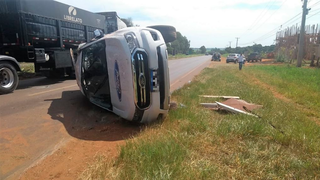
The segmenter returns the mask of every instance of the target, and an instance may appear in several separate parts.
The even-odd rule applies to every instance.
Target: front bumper
[[[164,117],[167,115],[170,105],[169,107],[170,99],[170,85],[169,74],[168,63],[167,59],[166,46],[162,45],[157,47],[157,56],[158,68],[156,69],[150,69],[150,96],[151,102],[149,107],[144,109],[140,109],[137,105],[138,111],[142,110],[143,114],[140,120],[141,123],[147,123],[152,121],[160,117]]]

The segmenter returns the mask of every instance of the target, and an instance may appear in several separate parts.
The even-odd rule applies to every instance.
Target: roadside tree
[[[206,51],[206,47],[205,46],[201,46],[200,49],[201,53],[203,53],[203,55]]]

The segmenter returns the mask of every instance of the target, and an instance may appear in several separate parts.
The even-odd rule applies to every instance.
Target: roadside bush
[[[289,58],[286,52],[286,49],[284,48],[280,48],[276,54],[276,59],[275,57],[276,62],[290,62]]]
[[[263,52],[261,54],[261,58],[264,59],[268,58],[267,57],[267,53]]]

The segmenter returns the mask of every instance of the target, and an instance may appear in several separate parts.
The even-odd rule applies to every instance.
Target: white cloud
[[[302,11],[302,2],[297,0],[213,0],[209,1],[205,0],[199,0],[191,2],[185,1],[164,0],[160,1],[144,0],[137,0],[133,1],[123,0],[89,0],[58,0],[58,1],[90,11],[94,12],[107,11],[117,11],[120,17],[125,18],[131,17],[134,24],[145,26],[159,24],[166,24],[175,26],[178,32],[179,31],[191,41],[191,47],[199,47],[203,45],[207,47],[226,47],[231,40],[234,48],[236,40],[235,37],[240,37],[239,44],[252,43],[247,45],[252,45],[254,41],[265,45],[269,45],[273,43],[275,36],[262,36],[274,29],[277,29],[282,24]],[[319,23],[320,15],[319,14],[307,19],[307,24],[312,24]],[[283,26],[291,25],[295,22],[301,24],[301,19],[296,20]],[[313,9],[320,8],[320,3],[315,7]],[[281,6],[278,10],[273,8]]]

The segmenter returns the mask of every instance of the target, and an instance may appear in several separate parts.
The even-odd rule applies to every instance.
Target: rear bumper
[[[238,59],[229,59],[225,60],[228,62],[234,62]]]

